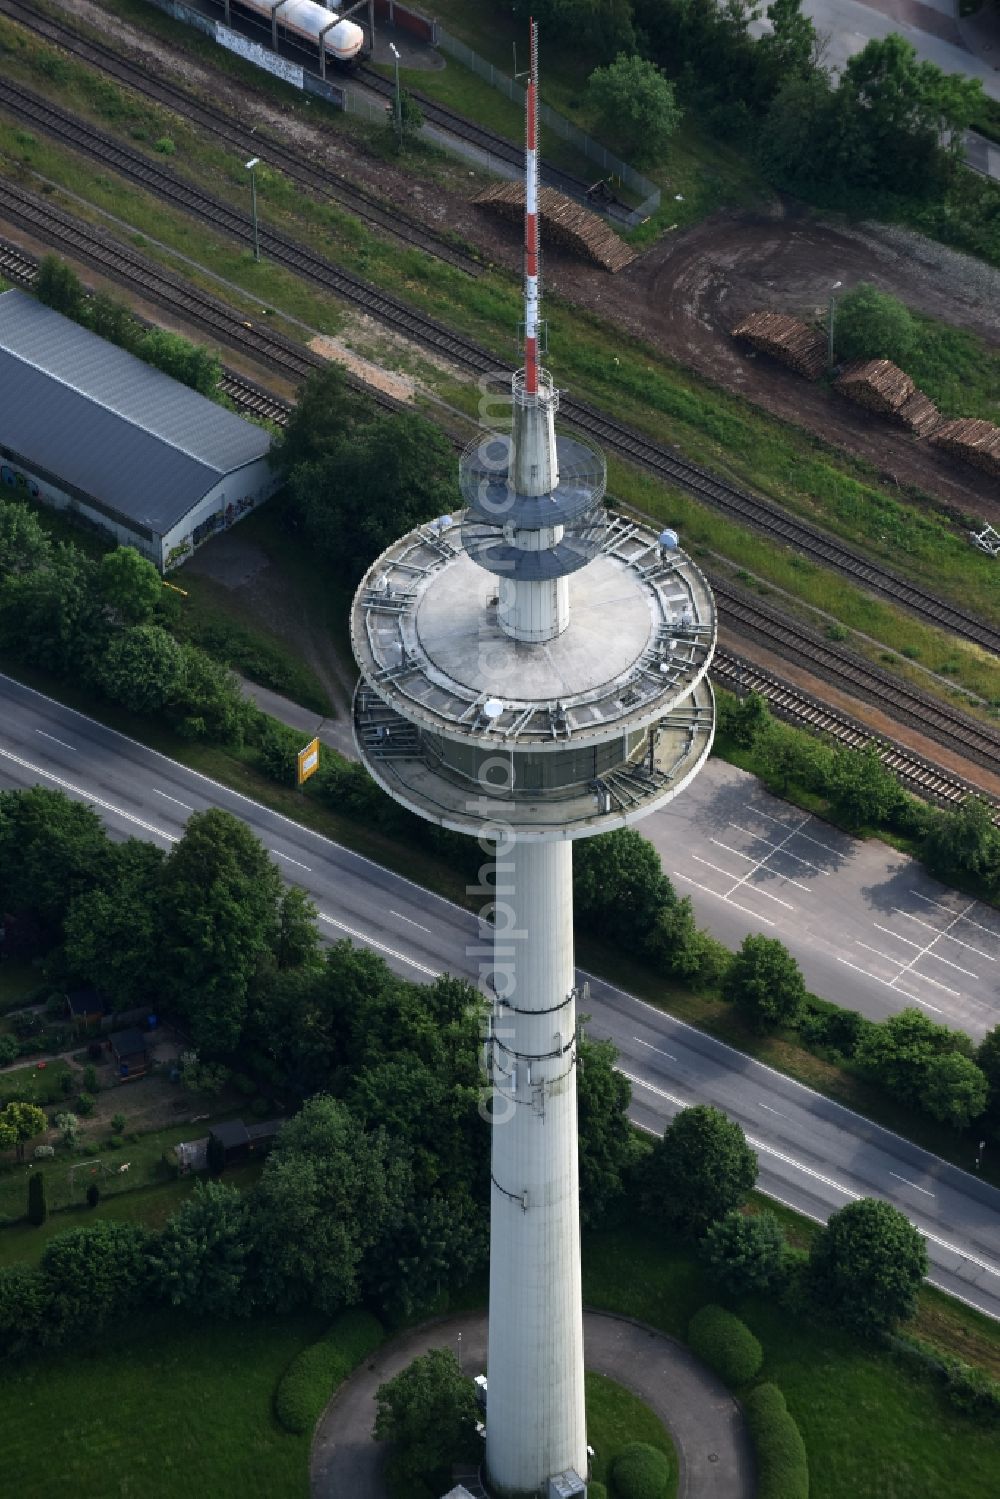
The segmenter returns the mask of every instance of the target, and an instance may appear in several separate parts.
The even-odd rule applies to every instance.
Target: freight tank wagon
[[[355,64],[364,46],[364,33],[361,27],[352,21],[341,19],[338,14],[311,0],[286,0],[277,13],[278,30],[297,42],[305,42],[318,53],[321,38],[328,59],[342,66]],[[239,6],[265,20],[270,28],[274,0],[238,0]]]

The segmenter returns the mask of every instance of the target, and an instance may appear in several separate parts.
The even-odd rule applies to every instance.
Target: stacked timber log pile
[[[635,254],[601,217],[549,187],[542,187],[538,193],[543,243],[549,243],[590,261],[610,272],[620,271],[635,259]],[[520,223],[524,213],[524,183],[496,183],[474,199],[475,203],[515,223]]]
[[[946,453],[978,467],[993,477],[1000,478],[1000,427],[981,419],[955,419],[943,423],[932,436],[931,441]]]
[[[833,385],[836,390],[849,399],[867,409],[898,422],[919,437],[925,436],[936,427],[940,420],[940,413],[927,396],[916,387],[911,377],[888,359],[856,361],[847,365]]]
[[[817,330],[786,314],[757,310],[732,329],[732,336],[749,343],[753,348],[774,358],[808,379],[817,379],[823,372],[826,360],[826,339]]]

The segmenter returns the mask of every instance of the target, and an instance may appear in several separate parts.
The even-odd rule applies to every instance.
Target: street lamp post
[[[399,68],[400,55],[394,43],[389,42],[389,46],[394,58],[395,88],[395,118],[398,148],[402,149],[402,137],[403,133],[402,126],[401,95],[400,91]]]
[[[836,292],[843,285],[842,281],[838,280],[832,285],[829,301],[828,336],[828,356],[827,363],[828,373],[832,373],[834,366],[834,336]]]
[[[254,156],[244,164],[250,172],[254,255],[255,262],[260,262],[260,252],[255,177],[255,169],[260,161],[260,157]]]

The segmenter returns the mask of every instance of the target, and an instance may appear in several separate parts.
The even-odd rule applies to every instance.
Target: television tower
[[[606,463],[586,438],[555,433],[558,392],[540,361],[536,30],[532,22],[527,122],[523,368],[513,376],[510,432],[487,431],[469,445],[459,462],[462,511],[416,528],[389,547],[368,570],[352,603],[352,641],[361,676],[355,698],[354,727],[360,755],[375,780],[398,802],[436,824],[479,838],[496,854],[479,879],[489,892],[492,927],[485,926],[492,1001],[485,1060],[492,1088],[492,1175],[486,1479],[492,1494],[547,1497],[549,1479],[571,1471],[587,1479],[578,1191],[577,1000],[573,941],[572,840],[627,826],[671,800],[694,777],[708,755],[714,731],[714,700],[706,675],[715,645],[715,605],[705,580],[668,530],[658,534],[605,510]]]

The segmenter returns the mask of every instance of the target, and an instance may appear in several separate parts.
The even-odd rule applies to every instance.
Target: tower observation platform
[[[587,1470],[578,1189],[576,977],[573,952],[572,841],[628,825],[673,799],[696,774],[710,751],[716,714],[707,674],[716,641],[716,614],[709,585],[670,531],[656,532],[607,511],[605,459],[588,441],[556,433],[558,393],[539,361],[536,111],[537,49],[533,23],[527,110],[524,367],[512,381],[510,432],[486,431],[464,451],[459,464],[460,509],[411,531],[387,548],[366,573],[353,600],[350,633],[361,675],[354,699],[354,731],[363,763],[387,793],[424,819],[480,839],[497,850],[487,924],[490,1009],[484,1056],[491,1096],[492,1165],[486,1486],[497,1497],[547,1495],[550,1480]]]

